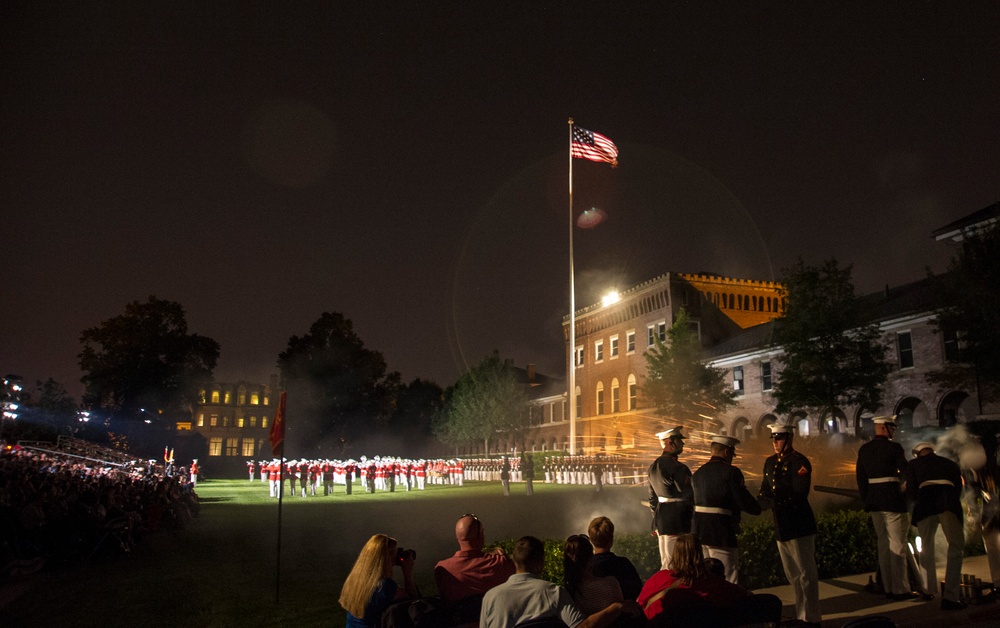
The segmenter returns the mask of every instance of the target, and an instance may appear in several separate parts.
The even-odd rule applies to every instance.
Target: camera
[[[407,558],[411,558],[415,560],[416,556],[415,550],[398,547],[396,554],[396,563],[401,565]]]

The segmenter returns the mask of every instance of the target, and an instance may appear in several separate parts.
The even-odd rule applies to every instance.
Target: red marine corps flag
[[[269,436],[272,447],[272,455],[276,457],[280,456],[282,452],[285,435],[286,413],[286,392],[281,392],[278,406]]]

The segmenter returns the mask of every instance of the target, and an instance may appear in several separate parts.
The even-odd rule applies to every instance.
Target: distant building
[[[767,425],[779,419],[794,422],[803,436],[813,436],[821,431],[859,434],[872,428],[863,421],[861,407],[843,407],[826,416],[815,416],[799,410],[779,417],[772,392],[780,377],[780,347],[771,347],[772,321],[781,315],[783,307],[778,283],[704,275],[668,273],[624,291],[616,303],[591,305],[576,311],[575,347],[565,354],[576,360],[577,453],[612,453],[655,444],[652,434],[668,422],[645,403],[639,390],[646,374],[645,352],[664,336],[682,306],[697,326],[707,364],[729,371],[729,380],[739,397],[737,406],[716,414],[707,411],[700,429],[749,439],[765,434]],[[925,279],[860,297],[865,321],[878,323],[895,367],[885,386],[883,405],[875,414],[895,414],[903,425],[915,427],[944,427],[977,419],[983,406],[974,386],[942,390],[927,381],[926,375],[947,366],[964,367],[959,361],[960,336],[953,331],[937,329],[931,280]],[[523,441],[529,451],[570,450],[567,393],[549,389],[546,396],[531,400],[539,415]],[[969,234],[1000,224],[1000,202],[933,231],[936,240],[959,243]],[[514,439],[499,438],[496,452],[510,451]],[[563,335],[569,343],[569,317],[565,317]],[[985,412],[996,414],[1000,408],[985,407]],[[481,446],[469,449],[482,454]]]
[[[245,382],[229,383],[216,383],[201,391],[190,422],[179,422],[176,427],[180,435],[188,430],[203,437],[207,444],[207,461],[210,466],[214,462],[226,463],[215,467],[232,467],[235,460],[271,458],[269,431],[277,406],[277,377],[273,376],[269,385]]]
[[[729,339],[746,328],[774,319],[782,310],[779,285],[773,282],[679,273],[667,273],[621,293],[617,301],[608,305],[596,304],[576,312],[576,376],[577,452],[581,454],[610,453],[635,447],[637,443],[649,439],[661,420],[642,398],[638,388],[646,374],[645,352],[655,345],[655,338],[663,340],[678,311],[684,308],[697,328],[704,345],[711,345]],[[530,451],[569,450],[569,414],[564,380],[550,380],[548,387],[533,392],[531,403],[533,413],[531,427],[523,438],[524,448]],[[496,450],[487,453],[510,452],[515,445],[514,439],[500,436]],[[569,338],[569,319],[564,319],[564,338]],[[470,447],[468,453],[484,453],[480,445]],[[550,384],[557,381],[561,388]]]
[[[861,416],[867,411],[880,415],[898,415],[898,421],[907,427],[944,427],[973,420],[978,412],[979,403],[977,391],[960,389],[940,390],[926,380],[925,376],[950,364],[958,364],[958,336],[954,333],[940,332],[934,324],[933,285],[929,279],[919,281],[864,296],[859,299],[865,321],[878,324],[894,367],[884,388],[883,407],[866,409],[854,406],[840,408],[832,413],[819,416],[800,410],[779,417],[774,410],[773,386],[780,380],[780,348],[770,346],[771,323],[758,326],[710,349],[705,353],[709,365],[739,374],[743,381],[738,405],[718,415],[720,431],[743,439],[768,433],[766,426],[780,419],[794,423],[802,436],[811,436],[821,432],[860,434],[871,429],[870,420],[866,425]]]

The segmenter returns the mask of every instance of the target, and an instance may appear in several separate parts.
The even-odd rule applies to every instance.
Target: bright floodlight
[[[619,295],[616,291],[612,291],[605,295],[602,299],[602,306],[607,307],[618,302],[620,299]]]

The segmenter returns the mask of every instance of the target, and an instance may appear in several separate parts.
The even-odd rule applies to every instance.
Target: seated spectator
[[[596,577],[592,571],[594,554],[592,545],[587,535],[573,535],[568,538],[564,546],[564,582],[578,608],[587,615],[601,611],[616,602],[620,602],[624,600],[620,586],[613,577]]]
[[[752,595],[747,590],[726,580],[718,574],[718,565],[705,559],[702,546],[695,534],[685,534],[678,537],[671,560],[672,569],[660,571],[650,577],[637,599],[650,620],[663,613],[678,617],[691,614],[704,607],[723,608]]]
[[[344,583],[339,600],[340,605],[347,611],[347,628],[373,628],[380,626],[382,614],[395,602],[419,597],[412,576],[415,555],[411,552],[399,558],[397,541],[383,534],[376,534],[366,543]],[[401,590],[393,577],[393,567],[398,563],[403,573],[404,586]]]
[[[515,571],[514,563],[498,548],[484,554],[485,536],[483,523],[474,515],[468,514],[458,520],[455,527],[455,534],[460,549],[453,556],[437,563],[434,570],[434,575],[438,593],[445,601],[454,603],[473,596],[485,594],[489,590],[506,581]]]
[[[590,628],[607,626],[625,612],[631,613],[640,612],[633,602],[616,602],[594,615],[585,616],[575,604],[565,588],[546,581],[540,577],[544,568],[545,554],[543,541],[526,535],[516,542],[512,557],[517,571],[505,583],[493,588],[485,594],[480,617],[480,628],[509,628],[525,622],[550,618],[561,621],[571,628],[581,627]]]
[[[643,582],[632,562],[627,558],[615,554],[611,551],[614,541],[614,524],[609,518],[601,516],[592,520],[588,528],[588,535],[594,547],[593,574],[598,577],[611,576],[617,580],[621,589],[624,599],[633,600],[637,598],[643,586]]]

